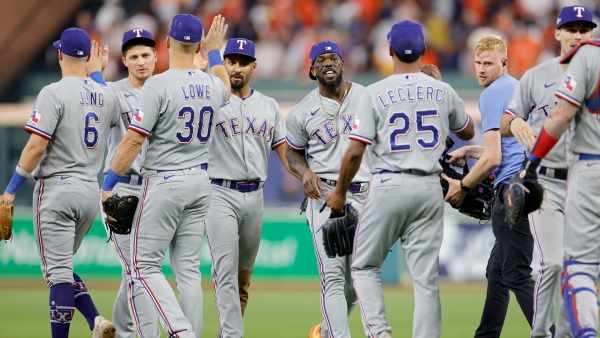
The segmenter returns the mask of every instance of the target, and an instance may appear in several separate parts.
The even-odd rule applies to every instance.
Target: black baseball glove
[[[358,219],[358,214],[354,208],[349,203],[344,206],[344,215],[330,215],[330,217],[323,225],[321,230],[323,231],[323,242],[326,254],[330,258],[335,258],[336,255],[342,257],[351,254],[353,249],[354,236]]]
[[[543,201],[544,190],[537,180],[537,174],[534,167],[533,170],[524,170],[512,177],[508,188],[504,193],[504,200],[507,220],[512,227],[519,222],[523,215],[526,215],[540,208]]]
[[[121,235],[130,233],[137,205],[139,200],[137,196],[130,195],[121,197],[115,194],[102,203],[105,214],[106,212],[105,224],[110,231]]]

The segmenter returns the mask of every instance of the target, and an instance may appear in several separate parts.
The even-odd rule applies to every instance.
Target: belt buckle
[[[244,192],[248,192],[249,190],[249,185],[248,187],[247,182],[236,182],[235,187],[237,191]],[[246,184],[247,188],[243,190],[240,187],[240,185],[243,185]]]
[[[366,182],[362,182],[361,181],[360,186],[359,192],[361,193],[367,190],[368,188],[368,183]]]

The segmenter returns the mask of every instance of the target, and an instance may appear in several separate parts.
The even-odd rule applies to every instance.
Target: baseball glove
[[[14,205],[8,202],[4,197],[0,195],[0,240],[6,241],[12,239],[12,219],[14,211]]]
[[[322,225],[323,237],[323,242],[326,254],[330,258],[336,257],[336,255],[342,257],[351,254],[353,249],[354,236],[358,219],[358,215],[355,209],[349,203],[344,206],[344,214],[335,216],[331,215],[329,219]]]
[[[523,215],[526,215],[540,208],[543,201],[544,190],[537,180],[537,174],[534,172],[523,171],[519,174],[516,174],[511,178],[509,186],[504,193],[504,201],[506,204],[506,216],[511,226],[515,225],[519,222]]]
[[[105,223],[107,227],[111,232],[122,235],[130,233],[135,213],[139,199],[135,196],[131,195],[121,197],[115,194],[102,203],[104,211],[106,214]]]

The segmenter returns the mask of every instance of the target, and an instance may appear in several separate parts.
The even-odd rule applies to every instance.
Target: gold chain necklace
[[[340,104],[340,106],[334,115],[329,115],[326,111],[324,107],[324,105],[321,98],[322,95],[317,91],[318,96],[320,105],[324,115],[325,115],[327,119],[331,120],[338,116],[341,109],[343,105],[345,99],[348,92],[348,86],[346,82],[345,83],[346,88]]]

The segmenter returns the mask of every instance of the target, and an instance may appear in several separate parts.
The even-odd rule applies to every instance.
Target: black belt
[[[579,160],[600,160],[600,155],[590,154],[579,154]]]
[[[394,171],[384,170],[380,171],[380,174],[385,174],[396,173],[398,174],[405,173],[423,176],[427,176],[432,174],[430,173],[428,173],[421,170],[411,169],[406,169],[408,170]]]
[[[351,183],[348,189],[349,192],[354,193],[360,193],[365,191],[368,190],[369,186],[369,182],[354,182],[356,183]],[[321,181],[327,184],[335,187],[337,183],[337,181],[320,178]]]
[[[174,171],[181,170],[193,170],[194,168],[198,168],[198,167],[202,170],[207,170],[207,163],[204,163],[196,167],[187,168],[181,169],[163,170],[157,170],[156,172],[158,173]]]
[[[262,187],[261,182],[250,182],[236,181],[232,181],[220,179],[214,179],[210,181],[213,184],[224,187],[239,191],[240,192],[252,192],[257,190]]]
[[[539,174],[544,175],[551,178],[555,178],[561,180],[567,180],[568,174],[568,169],[555,169],[542,166],[540,166],[539,173]]]

